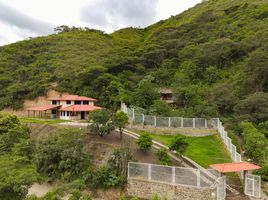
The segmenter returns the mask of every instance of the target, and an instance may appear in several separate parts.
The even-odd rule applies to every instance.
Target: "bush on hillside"
[[[183,155],[186,150],[188,146],[188,144],[185,139],[187,138],[178,135],[173,138],[172,139],[169,144],[168,146],[171,151],[176,151],[177,154],[181,156],[182,155]]]
[[[145,152],[150,150],[152,146],[153,142],[152,143],[152,138],[149,133],[142,133],[139,138],[138,137],[137,143],[141,151]]]
[[[36,153],[36,161],[37,171],[44,175],[48,177],[48,181],[53,181],[58,178],[68,180],[70,180],[81,175],[84,170],[90,166],[90,158],[83,150],[84,145],[83,140],[83,135],[78,132],[66,129],[64,132],[51,137],[43,141],[40,141],[37,146]]]
[[[168,154],[166,149],[162,148],[157,151],[156,155],[158,159],[161,163],[163,165],[168,165],[168,166],[172,165],[172,163],[171,159]]]
[[[248,122],[242,122],[240,125],[243,131],[244,144],[243,148],[244,147],[246,155],[250,157],[255,163],[259,164],[263,162],[264,160],[266,151],[265,150],[267,147],[267,140],[264,135],[256,129],[252,123]]]

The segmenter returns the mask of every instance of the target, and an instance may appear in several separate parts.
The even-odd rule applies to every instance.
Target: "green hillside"
[[[181,14],[159,22],[143,29],[127,28],[108,34],[90,29],[83,30],[75,29],[63,30],[49,36],[34,38],[0,47],[0,108],[6,107],[21,108],[24,98],[33,98],[44,93],[50,88],[52,83],[58,83],[57,90],[99,98],[102,106],[115,107],[121,100],[147,109],[153,104],[152,100],[145,99],[143,103],[136,102],[141,98],[144,81],[148,88],[171,87],[176,91],[177,100],[172,115],[197,116],[205,117],[214,116],[222,116],[231,117],[236,120],[249,120],[257,123],[266,121],[268,117],[268,6],[267,0],[242,0],[238,1],[228,0],[209,0],[197,5]]]

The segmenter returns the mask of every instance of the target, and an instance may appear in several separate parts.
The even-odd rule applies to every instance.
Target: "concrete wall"
[[[147,125],[145,126],[136,124],[134,125],[129,125],[129,129],[135,131],[143,130],[146,131],[153,133],[165,135],[174,135],[181,134],[186,136],[197,137],[213,135],[217,134],[216,130],[214,129],[201,129],[183,128],[172,128],[156,127]]]
[[[155,194],[157,194],[161,199],[174,200],[216,200],[216,187],[214,188],[203,188],[199,189],[199,188],[185,186],[177,185],[173,185],[159,182],[144,180],[129,178],[128,181],[127,189],[128,195],[139,197],[137,198],[149,199]]]

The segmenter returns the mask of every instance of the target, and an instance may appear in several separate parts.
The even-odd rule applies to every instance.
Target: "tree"
[[[20,121],[18,119],[15,115],[7,114],[9,113],[0,112],[0,134],[1,136],[4,132],[5,133],[12,128],[16,127],[16,126],[20,125]]]
[[[116,126],[119,130],[120,134],[120,138],[122,138],[123,131],[126,126],[127,126],[128,122],[128,118],[127,114],[121,111],[120,111],[116,113],[114,119],[115,128]]]
[[[153,142],[152,143],[152,138],[149,133],[148,133],[145,132],[141,134],[137,141],[137,143],[139,146],[141,151],[145,152],[150,150],[152,146]]]
[[[7,200],[24,200],[28,192],[29,187],[35,182],[37,181],[37,174],[34,166],[27,158],[18,156],[12,156],[8,155],[10,156],[0,156],[0,199]]]
[[[183,154],[184,154],[188,146],[188,143],[186,142],[186,138],[178,135],[173,138],[172,139],[169,144],[169,146],[168,144],[170,150],[172,151],[176,151],[177,154],[181,156]]]
[[[49,137],[47,140],[42,141],[37,145],[38,147],[36,151],[36,161],[37,171],[47,176],[49,181],[53,181],[59,178],[70,180],[79,176],[83,173],[82,172],[90,166],[90,161],[89,157],[83,150],[84,146],[83,139],[83,135],[75,130],[68,130],[64,130],[64,132],[60,132],[54,136]]]
[[[106,108],[109,108],[113,111],[117,111],[116,110],[120,104],[121,100],[121,94],[123,90],[123,85],[117,81],[111,81],[109,85],[104,89],[103,94],[103,103]]]
[[[30,129],[27,127],[22,125],[18,125],[17,127],[11,128],[5,133],[1,136],[0,134],[0,152],[4,153],[9,153],[15,145],[19,143],[23,140],[27,140],[27,142],[30,138]]]
[[[267,139],[268,139],[268,120],[259,124],[258,125],[258,130],[264,134]]]
[[[93,131],[98,133],[101,137],[105,135],[106,134],[110,133],[113,129],[114,128],[112,123],[110,119],[110,114],[107,110],[103,109],[99,110],[96,110],[91,112],[89,116],[89,124],[90,122],[89,128]]]
[[[169,156],[168,155],[167,150],[163,148],[162,148],[158,150],[156,154],[156,155],[158,159],[161,163],[163,165],[171,165],[172,163],[172,162]]]
[[[133,93],[132,98],[132,103],[137,106],[142,108],[146,109],[153,104],[154,100],[160,99],[160,95],[156,88],[152,83],[148,81],[143,81],[145,82],[141,82]]]
[[[248,120],[254,122],[263,122],[267,120],[268,120],[268,93],[261,92],[257,92],[248,96],[243,100],[238,103],[234,108],[239,117],[244,120]]]
[[[251,122],[243,122],[240,124],[240,128],[241,128],[243,132],[244,146],[243,146],[245,150],[246,155],[250,157],[254,162],[258,163],[258,164],[263,162],[265,157],[266,150],[267,144],[267,140],[263,134],[257,130]]]
[[[258,92],[264,91],[268,92],[268,78],[267,80],[268,74],[268,53],[266,49],[261,48],[256,50],[250,54],[247,60],[246,69],[247,77],[246,82],[247,80],[247,87],[251,88],[255,91],[260,91]]]
[[[150,113],[154,115],[166,116],[170,116],[171,114],[171,108],[165,101],[159,100],[155,100],[153,104],[150,107]]]

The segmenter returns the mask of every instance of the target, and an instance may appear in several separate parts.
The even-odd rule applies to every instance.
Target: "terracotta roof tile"
[[[221,173],[236,172],[240,171],[253,170],[262,168],[258,166],[251,163],[245,162],[232,162],[234,163],[230,163],[216,164],[210,165],[210,167]]]
[[[104,108],[96,106],[88,105],[72,105],[70,106],[59,109],[62,111],[71,111],[75,112],[84,111],[90,111],[102,109]]]
[[[38,106],[34,107],[26,108],[26,110],[31,111],[42,111],[51,110],[52,109],[61,107],[61,105],[46,105],[44,106]]]
[[[76,100],[80,101],[78,100],[83,101],[97,101],[96,99],[88,97],[75,95],[64,95],[66,96],[51,98],[48,99],[51,100],[60,100],[62,101],[71,100],[75,101]]]

